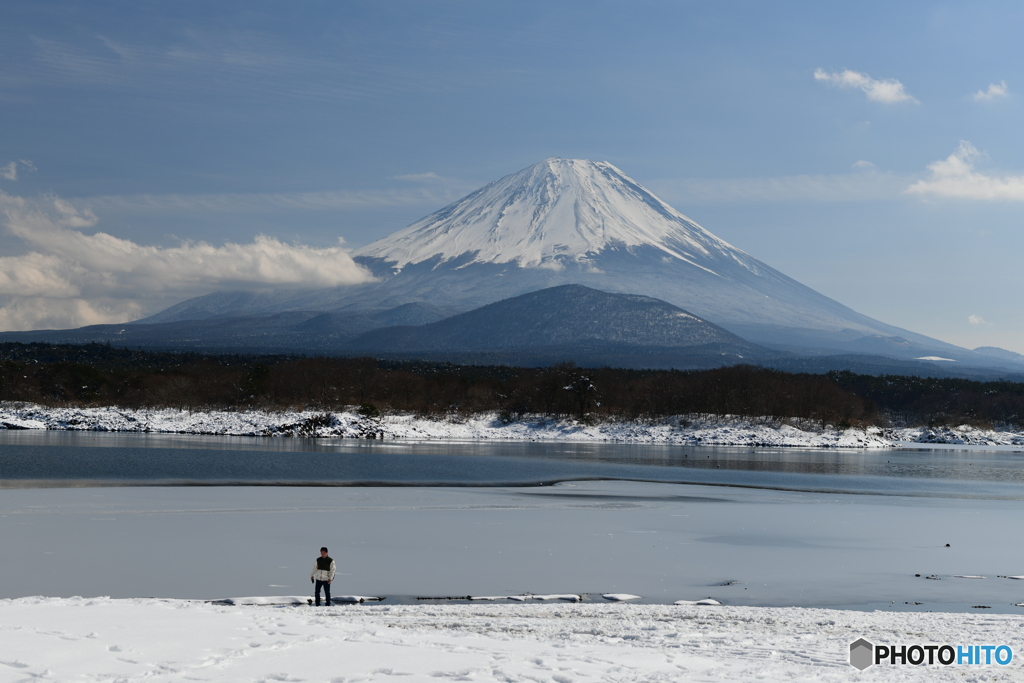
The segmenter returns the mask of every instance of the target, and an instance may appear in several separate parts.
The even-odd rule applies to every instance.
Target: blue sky
[[[213,289],[344,283],[358,278],[337,239],[354,248],[390,233],[483,184],[552,155],[610,161],[716,234],[785,273],[869,316],[968,347],[992,344],[1024,353],[1024,269],[1019,267],[1024,213],[1024,62],[1017,44],[1024,33],[1024,7],[1017,3],[549,2],[46,3],[7,1],[0,8],[0,193],[6,228],[0,239],[0,329],[65,326],[130,319]]]

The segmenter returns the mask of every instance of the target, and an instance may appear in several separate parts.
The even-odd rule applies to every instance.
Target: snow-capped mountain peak
[[[358,250],[356,255],[390,261],[398,268],[436,258],[443,262],[462,257],[478,263],[514,263],[523,267],[559,267],[566,261],[585,262],[592,256],[611,247],[656,247],[668,258],[679,259],[713,273],[722,262],[757,272],[756,261],[687,218],[608,162],[552,157],[487,185],[460,200],[387,237]]]
[[[372,269],[378,280],[353,287],[262,293],[214,293],[181,304],[144,322],[153,323],[195,320],[232,313],[329,312],[343,319],[312,317],[302,328],[334,335],[376,319],[414,305],[414,315],[469,311],[489,304],[562,285],[579,285],[609,293],[657,298],[759,345],[813,349],[814,354],[870,353],[892,358],[940,357],[968,361],[968,351],[871,319],[805,286],[721,240],[649,192],[609,162],[551,158],[492,183],[405,228],[356,252],[356,258]],[[985,358],[981,351],[970,358]]]

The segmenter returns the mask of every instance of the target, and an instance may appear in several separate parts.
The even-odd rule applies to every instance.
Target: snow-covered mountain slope
[[[357,251],[355,255],[392,262],[398,271],[409,264],[438,259],[443,263],[460,258],[460,263],[512,263],[525,268],[561,268],[565,261],[583,262],[609,248],[655,247],[664,258],[677,259],[715,275],[723,266],[726,271],[737,266],[757,274],[759,262],[710,233],[653,195],[610,163],[552,157],[499,180],[389,236]]]

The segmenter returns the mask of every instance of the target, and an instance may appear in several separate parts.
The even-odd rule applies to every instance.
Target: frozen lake
[[[1024,556],[1012,537],[1023,521],[1024,455],[987,450],[812,451],[541,443],[457,444],[371,444],[300,440],[10,432],[0,435],[0,529],[4,550],[0,564],[0,597],[93,595],[196,598],[307,593],[309,566],[320,545],[329,546],[340,567],[334,593],[388,596],[389,601],[411,601],[416,597],[548,593],[634,593],[653,603],[714,597],[727,604],[941,610],[1023,611],[1024,581],[999,577],[1024,575]]]
[[[572,480],[631,480],[817,491],[1024,500],[1024,455],[1019,449],[935,446],[872,450],[722,447],[605,443],[506,442],[426,442],[205,436],[23,430],[0,430],[0,488],[68,486],[185,485],[390,486],[495,486],[552,484]]]

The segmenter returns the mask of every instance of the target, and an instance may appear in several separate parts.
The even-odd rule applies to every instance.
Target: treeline
[[[876,377],[837,371],[826,375],[796,374],[745,365],[701,371],[586,369],[567,364],[538,368],[495,366],[458,366],[445,363],[384,361],[366,358],[344,358],[154,353],[113,348],[105,345],[65,346],[38,344],[0,344],[0,400],[83,406],[111,405],[134,408],[221,409],[285,409],[339,410],[357,405],[365,412],[409,411],[424,415],[498,411],[509,421],[530,414],[597,419],[609,417],[639,419],[676,415],[736,415],[805,419],[839,426],[859,424],[960,424],[1021,426],[1024,422],[1024,384],[894,376]]]
[[[829,372],[828,377],[845,390],[870,400],[880,407],[889,419],[897,424],[924,425],[935,427],[969,424],[982,427],[1002,426],[1015,427],[1024,426],[1024,383],[1001,381],[982,382],[963,379],[884,375],[880,376],[860,375],[849,372]]]
[[[64,347],[39,344],[1,344],[0,353],[0,400],[59,405],[114,405],[133,408],[166,407],[189,410],[306,408],[331,411],[359,405],[367,411],[410,411],[425,415],[498,411],[511,420],[531,413],[555,416],[640,418],[682,414],[795,417],[832,423],[855,423],[873,418],[875,406],[838,386],[834,381],[822,375],[799,375],[746,366],[704,371],[643,371],[604,368],[584,369],[567,364],[541,368],[494,366],[459,366],[443,363],[381,361],[365,358],[324,358],[158,354],[94,345]]]

